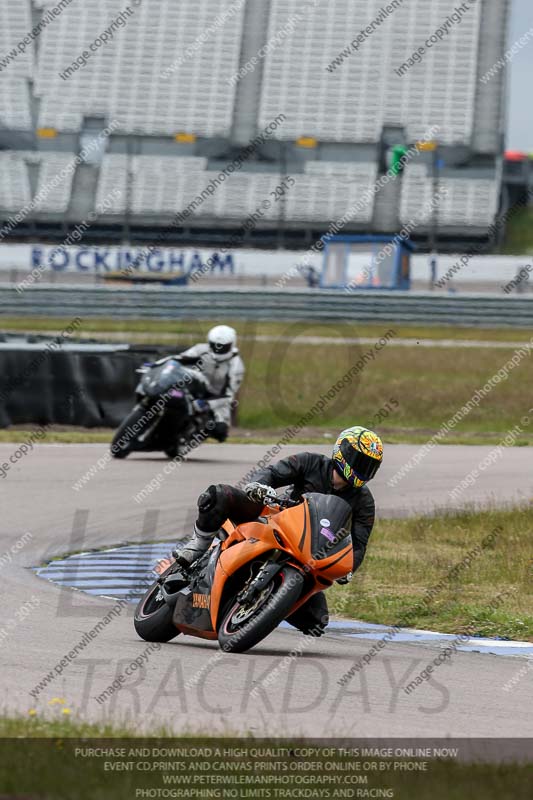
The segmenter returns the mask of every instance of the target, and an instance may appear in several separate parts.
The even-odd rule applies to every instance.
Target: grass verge
[[[95,319],[83,319],[76,336],[84,337],[93,334],[123,334],[125,342],[132,333],[141,336],[143,342],[160,341],[157,335],[190,335],[192,341],[203,341],[208,330],[217,320],[212,319],[196,320],[137,320]],[[459,339],[507,342],[530,341],[532,331],[528,328],[485,328],[468,326],[414,325],[391,323],[401,338],[425,339]],[[377,338],[383,333],[384,324],[356,323],[322,323],[302,322],[296,324],[304,335],[319,335],[338,338],[351,338],[362,337]],[[67,316],[63,319],[44,317],[17,317],[1,316],[0,321],[0,330],[5,332],[36,333],[60,333],[70,320]],[[233,326],[241,337],[270,336],[289,336],[294,325],[289,323],[224,320],[225,324]]]
[[[520,208],[515,211],[508,220],[506,238],[504,244],[501,249],[501,253],[523,256],[524,253],[531,253],[533,250],[533,210],[530,208]],[[528,257],[524,256],[524,263]]]
[[[335,586],[327,592],[330,609],[336,615],[389,625],[401,625],[452,633],[533,641],[533,538],[533,507],[509,510],[467,511],[430,517],[418,517],[399,520],[381,519],[376,523],[364,563],[351,583],[344,587]],[[481,543],[493,531],[496,535],[485,547]],[[467,565],[465,557],[474,553]]]
[[[56,430],[48,430],[40,440],[40,443],[57,444],[111,444],[113,430],[101,430],[96,431],[80,429]],[[277,428],[268,430],[239,429],[233,430],[228,441],[231,444],[255,444],[264,445],[266,449],[285,435],[286,429]],[[501,439],[501,433],[496,432],[451,434],[441,442],[442,444],[471,445],[497,445]],[[291,439],[291,445],[331,445],[339,430],[330,425],[328,430],[309,430],[303,429]],[[408,430],[402,431],[388,431],[381,428],[378,430],[387,444],[425,444],[432,433]],[[35,426],[26,426],[0,430],[0,443],[23,443]],[[512,446],[533,446],[533,435],[518,438]],[[215,440],[207,440],[211,444],[215,444]]]
[[[372,346],[350,342],[350,336],[368,336],[376,341],[390,328],[382,326],[235,323],[243,336],[241,349],[247,368],[246,378],[239,397],[239,425],[262,442],[269,432],[282,431],[298,424],[329,391],[331,396],[306,424],[313,427],[299,432],[298,441],[314,442],[325,431],[333,436],[341,429],[357,423],[378,430],[386,441],[424,443],[500,371],[499,382],[453,428],[453,433],[443,438],[442,442],[497,444],[514,428],[533,405],[533,372],[528,354],[502,378],[501,368],[513,357],[514,348],[463,348],[456,346],[434,348],[417,346],[417,337],[452,338],[484,337],[502,342],[530,341],[531,331],[482,331],[467,329],[395,327],[391,342],[377,351]],[[123,336],[136,332],[156,337],[169,330],[189,336],[191,342],[204,337],[208,323],[143,322],[129,324]],[[100,328],[110,331],[123,330],[123,323],[100,320],[85,321],[84,336]],[[341,344],[310,344],[301,337],[330,335],[341,339]],[[519,445],[533,443],[533,411],[530,423],[514,441]],[[73,434],[71,441],[107,441],[97,432],[89,435]],[[413,346],[396,347],[393,340],[399,336],[412,338]],[[42,320],[42,330],[57,330],[58,321]],[[260,341],[259,335],[283,336],[273,341]],[[65,441],[50,431],[50,441]],[[18,320],[22,331],[30,320]],[[340,383],[344,377],[351,378],[344,384]]]

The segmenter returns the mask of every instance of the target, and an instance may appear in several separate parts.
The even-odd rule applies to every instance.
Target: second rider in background
[[[214,423],[209,435],[221,442],[226,440],[231,422],[232,409],[245,374],[245,368],[237,347],[237,335],[234,329],[225,325],[218,325],[209,331],[206,343],[197,343],[174,358],[184,365],[194,367],[202,372],[209,384],[209,397],[205,399],[195,400],[193,404],[194,410],[197,414],[209,417]]]

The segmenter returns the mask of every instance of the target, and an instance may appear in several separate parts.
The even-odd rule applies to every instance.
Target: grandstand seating
[[[479,178],[443,177],[439,180],[439,187],[445,188],[447,192],[438,206],[438,214],[439,226],[473,226],[483,228],[491,224],[498,210],[499,184],[495,177]],[[411,221],[418,223],[429,222],[431,215],[431,203],[434,192],[433,180],[426,167],[418,165],[409,165],[404,172],[400,214],[400,220],[403,225]]]
[[[472,132],[476,89],[481,3],[470,6],[460,23],[455,25],[441,43],[426,50],[422,61],[400,76],[395,72],[407,59],[454,11],[448,0],[434,0],[430,3],[419,0],[414,3],[405,3],[395,14],[391,29],[394,33],[389,42],[389,57],[387,68],[390,76],[384,98],[383,124],[400,124],[405,126],[408,141],[415,141],[423,136],[432,125],[439,125],[438,139],[443,144],[470,143]]]
[[[4,210],[10,213],[18,211],[31,202],[31,195],[29,178],[27,169],[25,163],[18,153],[14,153],[7,151],[4,152],[0,151],[0,174],[3,178],[0,181],[0,209]]]
[[[29,89],[26,79],[22,78],[4,78],[0,72],[0,126],[18,131],[30,131],[32,128],[32,122]]]
[[[124,7],[122,0],[91,0],[91,4],[74,2],[42,35],[36,80],[36,93],[42,100],[39,123],[42,127],[53,126],[64,131],[80,131],[83,115],[104,116],[119,123],[117,130],[141,134],[173,134],[184,131],[207,137],[228,135],[231,128],[235,90],[228,80],[238,67],[242,21],[242,5],[226,24],[215,26],[214,19],[233,4],[232,0],[157,0],[156,14],[153,3],[143,2],[115,33],[113,39],[91,56],[86,65],[64,81],[60,75],[110,24]],[[186,52],[212,24],[212,33],[192,57],[187,57]],[[178,71],[172,71],[166,78],[160,76],[181,55],[184,59]]]
[[[73,172],[65,169],[73,162],[74,157],[71,153],[39,152],[40,153],[30,152],[24,154],[28,163],[37,164],[40,168],[36,196],[42,193],[42,199],[35,204],[35,210],[39,212],[45,211],[55,213],[61,213],[67,211],[70,202],[73,176]],[[55,185],[56,176],[61,176],[61,180]]]
[[[8,209],[12,211],[21,208],[32,200],[28,170],[28,165],[35,165],[38,169],[38,178],[35,197],[41,194],[41,199],[33,205],[34,211],[41,212],[62,213],[68,209],[71,196],[73,173],[69,170],[62,176],[62,171],[73,161],[73,155],[68,153],[41,152],[31,151],[0,151],[0,173],[2,177],[0,184],[0,207]],[[61,176],[61,180],[56,180],[57,176]]]
[[[23,53],[17,52],[16,57],[12,59],[5,59],[13,51],[17,51],[17,45],[26,35],[32,26],[30,5],[29,0],[11,0],[0,3],[0,62],[0,126],[25,131],[31,130],[32,125],[30,99],[27,80],[32,77],[34,66],[33,47],[28,47]]]
[[[286,197],[286,219],[291,220],[337,220],[376,180],[377,168],[376,163],[346,164],[338,162],[308,162],[305,173],[294,175],[295,185],[288,190]],[[172,214],[185,209],[209,184],[220,173],[206,169],[206,159],[147,156],[136,156],[131,159],[132,185],[132,213],[137,214]],[[242,171],[231,176],[197,207],[194,213],[196,217],[226,218],[244,220],[259,208],[261,220],[278,219],[281,207],[270,195],[281,181],[279,174]],[[122,194],[113,207],[113,213],[123,213],[125,209],[127,164],[126,156],[109,154],[103,160],[97,194],[97,205],[117,187]],[[371,221],[373,204],[369,203],[354,217],[358,221]]]
[[[418,139],[433,125],[440,125],[439,139],[443,144],[468,143],[472,132],[478,47],[480,4],[473,6],[453,32],[438,46],[428,49],[422,61],[399,77],[395,72],[451,13],[449,0],[414,0],[401,6],[331,73],[326,67],[348,46],[352,36],[377,16],[383,6],[382,0],[318,0],[315,11],[306,13],[300,0],[273,0],[268,36],[272,39],[287,27],[287,20],[299,14],[303,18],[296,32],[266,57],[259,125],[266,125],[281,109],[288,118],[274,136],[288,139],[308,135],[322,140],[372,142],[379,140],[383,125],[405,126],[409,142]]]
[[[472,132],[478,50],[480,3],[473,6],[445,40],[426,52],[422,61],[398,77],[394,71],[450,14],[449,0],[416,0],[403,4],[353,53],[331,73],[325,67],[349,44],[349,33],[358,31],[379,14],[383,0],[320,0],[308,9],[298,0],[272,0],[268,41],[287,28],[287,20],[298,19],[297,28],[266,56],[258,127],[264,127],[282,110],[288,119],[273,136],[287,138],[310,135],[323,140],[365,142],[378,141],[384,125],[404,125],[410,142],[422,136],[431,125],[440,125],[442,143],[468,142]],[[35,78],[35,93],[41,100],[39,125],[66,131],[80,131],[84,114],[118,120],[121,131],[143,134],[171,134],[184,130],[204,137],[229,135],[236,92],[228,81],[238,68],[244,9],[233,0],[157,0],[158,12],[155,16],[149,2],[143,3],[107,45],[99,49],[82,68],[65,81],[59,76],[123,9],[122,0],[94,0],[89,4],[72,3],[39,37],[39,55]],[[31,29],[30,0],[6,0],[0,37],[3,53]],[[0,72],[0,119],[11,112],[10,125],[30,127],[28,88],[1,88],[5,76]],[[33,51],[31,47],[4,70],[10,82],[33,74]],[[215,18],[230,7],[234,10],[227,23],[215,25]],[[181,57],[180,68],[162,79],[161,74]],[[33,0],[38,8],[54,5],[55,0]],[[194,43],[209,28],[211,32],[202,47]],[[198,47],[193,58],[185,55],[188,47]]]
[[[306,136],[343,145],[292,160],[290,148],[287,169],[295,181],[282,202],[265,203],[281,179],[274,162],[256,164],[253,157],[197,208],[192,217],[243,222],[259,208],[262,220],[276,221],[282,212],[287,221],[326,223],[343,217],[379,176],[376,160],[385,127],[404,128],[407,143],[423,138],[433,125],[440,128],[436,138],[444,145],[469,145],[472,141],[482,3],[475,3],[445,39],[426,52],[422,60],[398,76],[395,71],[451,14],[450,0],[411,0],[405,2],[333,70],[326,68],[381,11],[384,0],[269,0],[268,51],[255,73],[256,92],[252,102],[249,85],[239,95],[229,79],[239,70],[243,30],[249,38],[256,20],[243,0],[144,0],[110,42],[99,48],[67,81],[59,76],[126,8],[122,0],[72,1],[27,50],[8,62],[4,59],[36,24],[36,10],[57,6],[57,0],[0,0],[0,128],[32,132],[35,114],[38,127],[76,134],[84,130],[84,118],[101,118],[117,132],[145,137],[189,133],[201,138],[230,137],[239,127],[235,120],[248,116],[260,131],[283,111],[287,119],[269,136],[291,141]],[[88,172],[89,204],[114,203],[107,213],[125,214],[129,182],[133,216],[161,216],[183,211],[219,172],[203,153],[213,153],[212,145],[200,142],[190,150],[197,155],[135,155],[130,159],[116,151],[105,153],[97,174]],[[29,152],[28,136],[21,152],[0,153],[0,165],[7,176],[0,187],[0,208],[14,210],[31,200],[31,184],[36,194],[45,186],[48,194],[35,209],[40,212],[64,213],[70,207],[72,175],[52,189],[50,182],[74,156],[61,150],[76,139],[63,137],[56,152]],[[497,212],[499,177],[470,178],[467,168],[442,178],[450,192],[439,208],[440,225],[487,226]],[[432,183],[424,165],[409,164],[398,183],[384,231],[398,222],[397,199],[401,197],[399,213],[403,223],[417,217],[431,199]],[[371,200],[351,220],[368,226],[385,222],[383,197],[376,206]],[[143,139],[137,152],[154,151]],[[26,164],[37,165],[31,181]]]

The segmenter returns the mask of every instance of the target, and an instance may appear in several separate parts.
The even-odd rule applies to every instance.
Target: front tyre
[[[122,423],[114,435],[111,446],[111,453],[114,458],[119,459],[124,459],[132,452],[137,449],[139,436],[144,432],[143,429],[148,429],[150,423],[147,419],[147,408],[142,405],[136,405]],[[136,434],[131,432],[137,430]]]
[[[153,642],[167,642],[174,638],[180,633],[172,622],[173,611],[165,601],[161,591],[159,581],[156,581],[147,591],[136,607],[134,618],[134,627],[139,636],[146,641]]]
[[[218,640],[221,648],[226,652],[240,653],[250,649],[276,629],[279,624],[288,616],[292,607],[300,596],[304,582],[302,574],[294,568],[287,566],[278,573],[255,600],[247,604],[242,605],[236,600],[232,603],[230,608],[221,621],[218,632]]]

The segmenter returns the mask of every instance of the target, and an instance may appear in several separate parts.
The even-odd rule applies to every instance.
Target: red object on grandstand
[[[526,153],[519,151],[510,151],[505,151],[505,160],[508,161],[518,162],[519,161],[524,161],[529,157]]]

